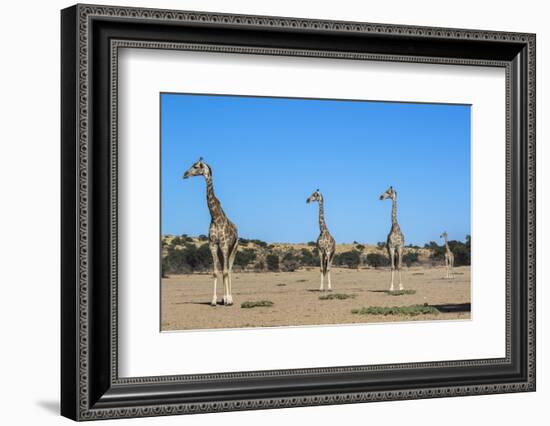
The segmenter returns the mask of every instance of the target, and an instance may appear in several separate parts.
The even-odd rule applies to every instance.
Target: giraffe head
[[[319,189],[317,189],[311,196],[307,198],[306,203],[310,203],[314,201],[320,202],[324,199],[319,191]]]
[[[390,199],[395,200],[397,194],[395,190],[394,190],[391,185],[379,198],[381,200]]]
[[[444,232],[440,235],[440,238],[442,238],[446,240],[447,240],[448,236],[447,232],[446,231]]]
[[[184,173],[183,178],[184,179],[194,176],[204,176],[206,177],[211,176],[211,170],[209,166],[203,161],[202,157],[196,162]]]

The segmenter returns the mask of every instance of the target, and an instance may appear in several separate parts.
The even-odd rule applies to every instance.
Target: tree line
[[[304,267],[318,267],[320,262],[318,250],[314,242],[308,242],[306,248],[283,250],[263,241],[239,238],[240,246],[235,258],[233,270],[237,271],[241,270],[263,272],[291,272]],[[162,259],[162,272],[164,277],[170,274],[183,274],[197,272],[210,272],[212,268],[212,259],[207,236],[201,235],[195,239],[183,234],[169,239],[162,239],[163,254]],[[352,269],[363,267],[372,267],[376,268],[389,266],[390,260],[384,250],[384,243],[377,243],[380,252],[363,253],[364,245],[354,242],[355,246],[349,250],[336,254],[332,264],[336,267],[346,267]],[[465,242],[457,241],[449,241],[449,245],[455,256],[455,266],[470,265],[470,236],[467,235]],[[431,241],[423,246],[430,251],[429,261],[434,265],[444,261],[445,247],[438,245],[435,241]],[[420,262],[418,250],[421,248],[417,246],[407,246],[403,259],[403,264],[409,267]]]

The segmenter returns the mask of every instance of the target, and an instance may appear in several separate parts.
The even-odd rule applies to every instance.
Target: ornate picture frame
[[[61,11],[62,91],[62,180],[61,385],[61,414],[75,420],[86,420],[289,407],[531,391],[535,390],[535,34],[347,22],[86,5],[77,5]],[[506,71],[506,207],[506,353],[503,358],[374,365],[332,366],[318,368],[125,378],[118,375],[117,208],[117,126],[118,50],[123,47],[171,50],[186,50],[281,56],[499,67]]]

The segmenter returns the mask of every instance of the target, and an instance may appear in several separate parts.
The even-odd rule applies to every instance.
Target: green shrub
[[[266,300],[262,300],[260,301],[246,301],[241,304],[241,308],[250,309],[250,308],[263,307],[272,307],[274,303],[272,301]]]
[[[343,300],[351,298],[355,298],[356,296],[357,295],[353,294],[333,293],[330,293],[319,296],[320,301],[321,300],[335,300],[333,299],[339,300]]]
[[[389,290],[384,292],[387,294],[393,296],[409,295],[413,295],[417,293],[416,292],[415,290],[399,290],[389,291]]]

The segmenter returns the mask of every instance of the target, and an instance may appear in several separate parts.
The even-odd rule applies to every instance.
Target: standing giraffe
[[[453,270],[454,266],[454,255],[451,250],[448,244],[448,236],[447,232],[443,232],[440,236],[440,238],[443,238],[445,242],[445,258],[446,274],[446,278],[454,278],[454,274]]]
[[[320,291],[324,291],[324,278],[327,277],[328,287],[328,291],[332,291],[331,284],[331,275],[330,277],[331,264],[335,254],[336,244],[334,239],[329,232],[324,219],[324,204],[323,197],[318,189],[305,201],[309,203],[316,200],[319,204],[319,220],[320,234],[317,241],[317,246],[319,251],[320,259],[321,280],[320,285]]]
[[[380,200],[391,199],[392,201],[392,215],[391,213],[392,226],[387,238],[387,248],[391,263],[391,280],[390,291],[394,291],[394,272],[397,266],[399,277],[399,290],[403,290],[401,271],[404,243],[404,237],[397,221],[397,205],[396,201],[397,195],[396,191],[391,186],[380,196]]]
[[[209,228],[209,244],[213,260],[213,267],[214,287],[211,305],[216,307],[217,301],[217,294],[216,292],[217,282],[221,269],[224,287],[223,305],[232,305],[233,301],[231,291],[231,271],[238,247],[238,242],[237,227],[228,219],[223,210],[219,200],[215,197],[212,179],[212,169],[205,163],[202,157],[188,169],[183,176],[184,179],[194,176],[202,176],[205,178],[207,190],[207,203],[211,218],[211,222]]]

